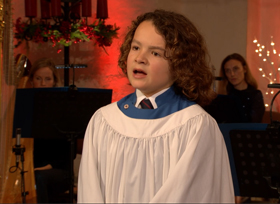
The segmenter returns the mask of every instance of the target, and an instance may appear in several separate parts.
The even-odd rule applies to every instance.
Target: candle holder
[[[95,43],[104,48],[106,46],[110,46],[113,38],[117,38],[117,32],[120,28],[115,25],[106,25],[105,20],[108,17],[107,0],[97,0],[97,19],[92,24],[88,24],[87,18],[91,16],[91,0],[41,0],[41,18],[37,18],[37,0],[25,0],[25,13],[28,20],[23,21],[21,18],[18,18],[15,24],[16,31],[15,33],[15,37],[19,42],[14,46],[17,47],[24,41],[32,41],[38,43],[43,43],[49,41],[53,42],[53,47],[60,43],[64,46],[69,46],[73,43],[83,42],[95,40]],[[58,50],[59,53],[62,50]]]

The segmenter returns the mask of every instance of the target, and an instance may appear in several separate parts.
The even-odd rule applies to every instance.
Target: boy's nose
[[[136,61],[138,63],[142,63],[146,64],[147,62],[147,60],[144,54],[140,53],[136,56],[135,62]]]

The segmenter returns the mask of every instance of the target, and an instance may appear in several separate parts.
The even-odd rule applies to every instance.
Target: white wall
[[[212,61],[212,63],[216,69],[215,73],[218,76],[221,62],[226,56],[235,52],[239,53],[245,57],[246,57],[246,47],[247,25],[247,0],[147,0],[147,2],[155,2],[156,7],[160,8],[173,10],[181,13],[188,17],[198,28],[205,38]]]

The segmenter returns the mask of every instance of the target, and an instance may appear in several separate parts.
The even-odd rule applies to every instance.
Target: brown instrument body
[[[4,118],[3,122],[6,127],[6,135],[10,135],[10,138],[7,138],[7,146],[11,146],[7,149],[6,153],[5,170],[5,179],[2,194],[1,203],[22,203],[22,187],[21,170],[19,169],[13,173],[9,172],[9,168],[16,165],[16,155],[12,151],[13,146],[16,144],[16,139],[12,137],[12,128],[14,112],[16,89],[12,95],[11,94],[10,102],[7,107]],[[26,203],[37,203],[36,194],[35,178],[33,160],[33,146],[34,142],[33,138],[21,138],[20,144],[25,147],[24,158],[24,171],[26,171],[24,174],[25,188],[25,192],[29,192],[26,196]],[[17,80],[16,88],[28,88],[28,77],[23,75],[23,71],[21,68],[21,72],[18,71]],[[22,66],[27,59],[25,55],[20,55],[16,63],[16,67]],[[22,162],[19,163],[19,168],[22,168]],[[15,170],[14,166],[11,171]]]

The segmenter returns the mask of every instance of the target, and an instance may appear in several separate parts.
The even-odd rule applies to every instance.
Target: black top
[[[232,96],[236,96],[239,99],[241,107],[240,106],[241,112],[241,122],[245,122],[260,123],[262,120],[265,110],[265,108],[262,94],[260,90],[256,90],[255,88],[250,85],[248,85],[247,89],[243,90],[231,89],[228,95]]]
[[[230,90],[228,95],[218,95],[216,99],[213,100],[211,104],[205,107],[205,110],[219,123],[246,123],[250,122],[255,123],[260,123],[264,114],[265,108],[262,94],[260,90],[256,90],[253,86],[248,85],[248,88],[244,90],[238,90],[234,89]]]
[[[34,168],[46,166],[47,164],[51,164],[52,168],[58,169],[62,169],[66,170],[69,169],[70,163],[70,146],[66,139],[48,139],[34,138]]]

